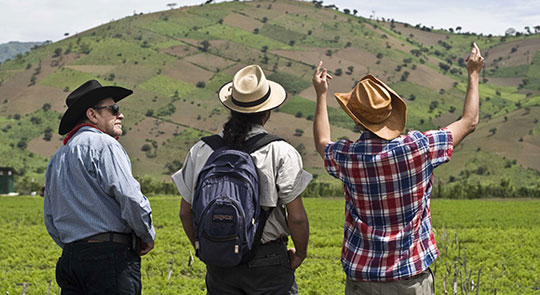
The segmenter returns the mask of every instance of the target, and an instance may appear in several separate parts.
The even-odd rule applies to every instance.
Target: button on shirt
[[[62,146],[50,160],[46,174],[46,187],[44,203],[44,219],[47,230],[55,242],[61,247],[68,243],[83,239],[96,234],[107,232],[129,233],[133,232],[144,241],[148,243],[153,241],[155,237],[155,232],[152,221],[150,204],[147,198],[141,193],[139,184],[133,177],[131,171],[131,164],[127,154],[121,145],[117,140],[95,128],[86,126],[79,129],[66,145]]]
[[[420,273],[429,267],[439,254],[432,229],[430,209],[430,199],[433,177],[433,169],[443,163],[449,161],[453,150],[452,134],[448,129],[423,132],[414,131],[389,141],[380,138],[368,131],[364,132],[358,141],[341,140],[326,146],[324,159],[325,168],[330,174],[344,183],[346,206],[344,237],[341,260],[344,270],[349,279],[364,281],[388,281],[407,278]]]
[[[268,218],[261,241],[265,243],[289,235],[285,211],[283,206],[291,202],[303,192],[311,180],[313,176],[303,169],[302,159],[300,155],[291,145],[284,141],[274,141],[256,151],[251,154],[258,171],[259,178],[261,207],[277,207]],[[189,151],[182,169],[175,173],[172,177],[183,199],[190,204],[192,204],[194,192],[200,172],[213,151],[205,142],[199,141]],[[248,138],[266,131],[259,125],[253,127],[247,136]]]

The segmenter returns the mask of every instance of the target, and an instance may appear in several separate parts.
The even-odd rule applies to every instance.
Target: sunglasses
[[[105,108],[110,109],[113,115],[116,116],[120,113],[119,107],[116,103],[112,105],[102,106],[91,107],[94,109],[103,109]]]

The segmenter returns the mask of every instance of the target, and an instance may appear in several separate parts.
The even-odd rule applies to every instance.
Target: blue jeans
[[[130,250],[128,245],[109,242],[76,242],[64,246],[62,254],[57,263],[56,270],[56,280],[62,291],[61,295],[82,294],[86,295],[95,294],[141,294],[142,289],[140,267],[140,257]]]

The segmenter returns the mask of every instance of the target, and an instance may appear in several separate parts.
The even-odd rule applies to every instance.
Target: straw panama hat
[[[335,97],[345,112],[356,122],[383,139],[390,140],[399,136],[404,129],[406,121],[406,105],[403,99],[394,91],[377,78],[371,75],[367,75],[361,79],[353,89],[347,93],[336,93]]]
[[[255,113],[270,110],[278,107],[287,99],[287,94],[285,90],[280,84],[266,79],[263,71],[259,65],[249,65],[239,70],[234,76],[233,81],[224,84],[218,91],[218,96],[222,104],[231,110],[242,113]]]
[[[133,91],[119,86],[103,86],[96,80],[89,80],[80,86],[67,96],[66,101],[68,108],[63,115],[59,127],[59,134],[63,135],[69,132],[78,122],[88,108],[96,104],[103,99],[111,97],[116,102],[117,102],[133,93]]]

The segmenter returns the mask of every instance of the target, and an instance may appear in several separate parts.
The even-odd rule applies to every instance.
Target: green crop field
[[[433,267],[436,278],[436,294],[444,294],[445,286],[448,293],[452,295],[454,278],[457,282],[458,294],[465,294],[464,287],[473,285],[477,289],[479,276],[479,294],[540,294],[540,253],[537,248],[540,243],[540,201],[531,199],[515,200],[444,200],[434,199],[432,203],[432,218],[441,255]],[[55,282],[55,263],[61,251],[49,237],[43,224],[42,197],[1,197],[0,232],[3,238],[0,244],[0,294],[20,294],[25,287],[25,294],[59,294],[59,289]],[[197,259],[190,265],[191,246],[184,234],[178,216],[180,198],[172,196],[150,197],[157,234],[154,250],[142,259],[143,294],[204,294],[204,264]],[[344,203],[342,199],[308,198],[304,200],[310,223],[310,240],[308,257],[296,273],[300,294],[343,294],[345,279],[339,259],[343,232]],[[475,289],[469,294],[477,294]]]

